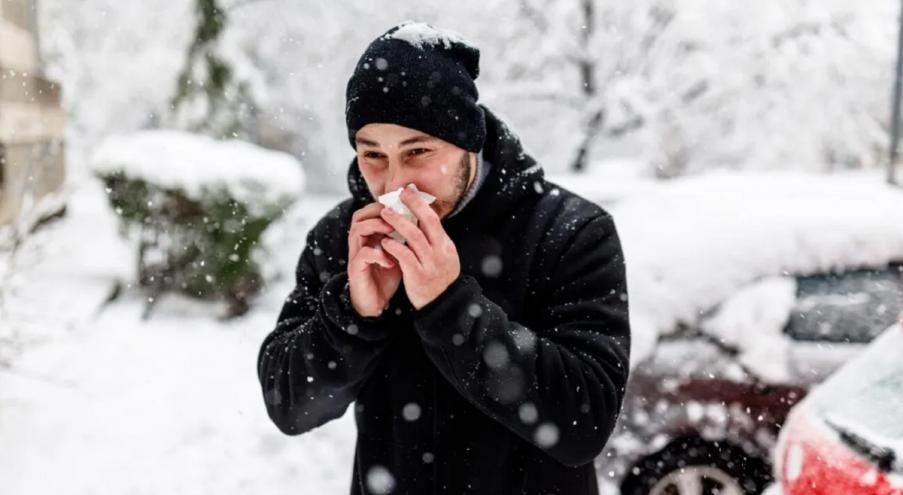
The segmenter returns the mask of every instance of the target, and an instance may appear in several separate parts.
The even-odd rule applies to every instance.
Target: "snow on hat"
[[[473,152],[479,152],[484,144],[486,132],[483,109],[477,104],[478,91],[474,82],[479,73],[479,49],[465,41],[461,35],[453,31],[436,29],[428,24],[406,20],[371,42],[359,60],[346,88],[346,122],[351,146],[356,149],[355,136],[359,129],[370,123],[389,123],[419,130]]]

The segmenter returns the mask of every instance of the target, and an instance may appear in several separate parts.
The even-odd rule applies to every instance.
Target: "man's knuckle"
[[[412,237],[414,238],[415,242],[421,243],[421,244],[426,242],[426,238],[423,232],[418,229],[413,232],[412,233]]]

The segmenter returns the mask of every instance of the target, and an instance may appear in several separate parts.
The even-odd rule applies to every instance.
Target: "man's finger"
[[[434,210],[427,204],[425,200],[410,187],[405,187],[400,196],[401,201],[407,206],[418,220],[420,228],[424,233],[428,242],[432,245],[436,245],[440,240],[444,234],[440,219]]]
[[[379,211],[386,206],[377,202],[373,202],[357,210],[352,214],[351,223],[359,222],[367,218],[371,218],[378,217]]]
[[[381,218],[371,218],[356,223],[352,225],[349,234],[349,238],[354,244],[355,249],[359,249],[365,244],[365,238],[374,234],[389,234],[395,230],[391,225]]]
[[[412,250],[398,241],[387,237],[381,241],[381,246],[393,257],[397,260],[403,272],[411,273],[415,270],[422,270],[422,266]]]
[[[362,247],[358,254],[359,261],[363,263],[363,266],[359,267],[360,270],[364,270],[368,264],[377,264],[387,269],[395,266],[395,261],[389,256],[380,247]]]
[[[371,218],[356,223],[352,225],[350,230],[349,235],[361,238],[377,233],[388,234],[395,230],[394,227],[382,218]]]
[[[409,247],[417,257],[422,264],[425,264],[431,255],[432,248],[429,243],[424,233],[414,224],[402,215],[396,212],[390,208],[386,208],[382,213],[382,218],[404,237]]]
[[[354,257],[360,248],[365,244],[364,239],[367,235],[375,233],[373,231],[368,234],[358,235],[358,225],[368,219],[374,218],[379,219],[379,211],[385,206],[379,203],[375,202],[367,205],[355,211],[352,215],[351,224],[349,228],[348,244],[349,248],[349,259]]]

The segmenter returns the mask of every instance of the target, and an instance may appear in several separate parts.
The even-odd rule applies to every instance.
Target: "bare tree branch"
[[[241,8],[251,5],[272,0],[234,0],[228,5],[223,6],[223,10],[228,12],[232,12]]]
[[[519,0],[519,13],[532,23],[542,34],[548,32],[549,25],[545,16],[537,8],[530,4],[529,0]]]

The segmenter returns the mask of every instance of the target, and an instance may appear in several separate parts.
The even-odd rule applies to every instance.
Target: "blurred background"
[[[0,0],[0,493],[345,493],[350,485],[355,434],[352,413],[301,437],[283,437],[267,419],[256,378],[256,354],[293,284],[293,271],[308,229],[348,194],[346,174],[352,159],[344,119],[346,81],[367,44],[390,27],[409,18],[455,31],[480,48],[479,100],[506,121],[555,184],[572,190],[612,211],[622,237],[628,269],[635,373],[620,427],[596,463],[603,493],[760,493],[780,473],[775,448],[790,408],[896,322],[903,307],[903,196],[894,170],[901,4],[895,0],[762,0],[752,3],[693,0],[460,0],[456,2],[229,0],[122,1]],[[903,432],[857,420],[846,430],[893,453],[903,445]],[[894,459],[879,471],[900,483],[903,467]],[[881,407],[903,406],[902,386]]]

